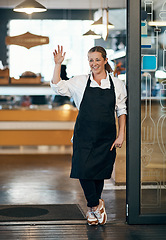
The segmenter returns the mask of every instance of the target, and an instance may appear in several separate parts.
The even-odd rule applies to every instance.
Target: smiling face
[[[90,65],[91,70],[94,75],[97,74],[105,73],[105,64],[107,63],[107,59],[108,58],[104,59],[101,52],[100,52],[94,51],[96,52],[89,52],[88,55],[89,67]]]

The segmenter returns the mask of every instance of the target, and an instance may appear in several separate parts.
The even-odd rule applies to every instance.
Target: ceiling
[[[127,0],[36,0],[40,3],[43,4],[46,8],[51,9],[99,9],[109,7],[110,9],[109,16],[109,20],[115,27],[114,31],[115,30],[122,30],[126,29],[126,10],[125,12],[126,4]],[[0,0],[0,8],[13,8],[17,5],[24,1],[25,0]],[[153,0],[153,5],[154,9],[159,11],[162,7],[163,3],[166,2],[166,0]],[[143,7],[145,0],[141,0],[142,4]],[[133,1],[135,0],[130,0]]]
[[[40,3],[43,4],[46,8],[51,9],[94,9],[110,7],[111,8],[125,8],[126,6],[126,0],[36,0]],[[14,7],[24,1],[22,0],[0,0],[0,8],[14,8]]]
[[[127,0],[36,0],[40,3],[43,4],[46,8],[51,9],[95,9],[104,8],[108,7],[114,9],[119,8],[117,9],[125,8]],[[0,0],[0,8],[13,8],[17,5],[24,1],[25,0]],[[163,0],[154,0],[152,1],[154,4],[154,9],[161,9],[162,6],[165,1]],[[143,2],[145,1],[143,0],[142,0]]]
[[[113,24],[115,25],[115,30],[122,30],[126,28],[126,21],[125,23],[126,17],[126,11],[122,10],[126,8],[126,4],[127,0],[36,0],[40,3],[43,4],[46,8],[51,9],[99,9],[108,7],[113,10],[110,12],[109,17],[109,21]],[[25,0],[0,0],[0,8],[13,8]],[[155,11],[156,9],[160,10],[165,0],[153,0]],[[144,4],[145,0],[141,0],[142,3]]]

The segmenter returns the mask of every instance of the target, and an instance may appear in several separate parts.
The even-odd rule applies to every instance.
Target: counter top
[[[41,121],[43,122],[39,121],[0,121],[0,130],[73,130],[75,122],[73,121]]]
[[[77,116],[78,112],[76,109],[70,110],[22,110],[14,110],[10,109],[12,110],[0,110],[1,114],[0,115],[0,122],[3,121],[44,121],[61,121],[66,122],[71,121],[71,122],[75,121]]]
[[[54,91],[52,89],[49,85],[21,85],[17,86],[11,85],[0,86],[0,95],[55,95]]]

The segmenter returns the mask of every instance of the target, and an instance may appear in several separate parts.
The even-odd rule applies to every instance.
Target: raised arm
[[[52,82],[53,84],[57,84],[60,80],[61,65],[64,60],[66,52],[63,52],[63,46],[59,46],[58,44],[58,49],[53,52],[55,65],[53,75]]]

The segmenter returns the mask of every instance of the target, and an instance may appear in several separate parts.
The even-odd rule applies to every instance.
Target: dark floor
[[[0,155],[0,205],[13,204],[41,204],[78,203],[86,214],[86,202],[84,198],[82,190],[77,180],[74,180],[69,178],[71,160],[71,155]],[[105,240],[109,239],[132,240],[144,240],[148,239],[155,240],[166,239],[166,226],[158,225],[129,226],[125,222],[125,190],[112,190],[108,186],[106,191],[104,189],[103,196],[106,204],[106,208],[108,215],[108,223],[104,226],[95,226],[97,227],[87,226],[85,221],[79,223],[75,222],[61,223],[56,224],[51,222],[43,223],[35,222],[28,224],[19,223],[15,224],[8,223],[0,224],[0,240],[11,239],[65,239],[82,240],[89,239],[94,240],[98,239]]]

